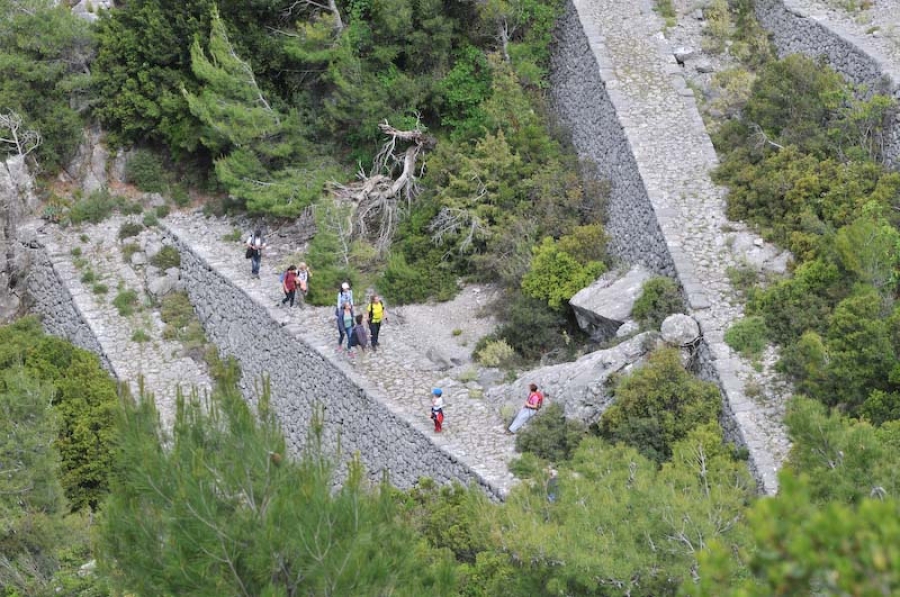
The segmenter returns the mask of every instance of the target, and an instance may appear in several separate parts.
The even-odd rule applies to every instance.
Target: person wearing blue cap
[[[439,387],[432,390],[432,398],[431,413],[430,417],[434,423],[434,430],[437,434],[442,432],[442,425],[444,420],[443,407],[442,391]]]

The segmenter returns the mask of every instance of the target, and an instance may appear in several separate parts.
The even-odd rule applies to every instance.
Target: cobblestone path
[[[394,308],[388,305],[388,322],[382,326],[380,350],[376,353],[368,352],[349,357],[344,350],[337,351],[337,332],[333,307],[286,308],[279,305],[282,295],[279,279],[283,259],[289,257],[269,250],[263,258],[260,280],[251,279],[248,262],[244,259],[242,242],[221,240],[234,230],[227,222],[197,215],[173,214],[166,221],[167,228],[189,246],[218,272],[263,304],[269,305],[270,317],[298,332],[298,337],[356,380],[384,405],[505,494],[515,481],[507,465],[515,455],[513,437],[505,435],[504,421],[481,399],[477,382],[465,380],[474,376],[475,369],[471,362],[471,351],[478,339],[490,332],[494,325],[493,317],[480,317],[478,306],[489,304],[490,290],[469,286],[456,300],[442,304]],[[446,422],[443,434],[434,434],[430,417],[430,389],[438,385],[444,389]],[[448,360],[460,363],[444,371],[439,370],[429,353],[436,350]],[[356,303],[362,305],[365,298],[362,289],[354,289]]]
[[[163,423],[170,424],[174,421],[176,397],[179,389],[187,393],[196,387],[201,393],[209,391],[212,385],[206,366],[185,355],[185,348],[179,342],[163,339],[164,325],[157,312],[149,307],[149,299],[144,291],[145,281],[140,268],[125,261],[121,250],[123,243],[118,240],[118,232],[125,218],[116,217],[98,224],[63,228],[45,225],[42,240],[55,269],[102,348],[117,378],[129,386],[133,395],[137,397],[139,380],[143,378],[145,387],[153,393]],[[120,290],[134,290],[137,296],[137,311],[132,315],[123,318],[112,302]],[[159,232],[147,228],[139,237],[127,239],[128,243],[158,242]],[[107,287],[106,293],[94,292],[98,284]]]

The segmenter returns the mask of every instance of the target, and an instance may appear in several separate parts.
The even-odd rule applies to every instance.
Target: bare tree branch
[[[11,149],[18,155],[26,156],[39,147],[42,142],[42,137],[38,131],[31,129],[23,129],[23,121],[21,116],[14,111],[10,111],[6,114],[0,113],[0,143],[6,144]]]

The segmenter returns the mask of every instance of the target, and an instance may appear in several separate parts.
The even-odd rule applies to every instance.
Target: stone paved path
[[[188,214],[171,214],[164,225],[224,276],[263,304],[268,304],[270,315],[283,324],[295,324],[301,331],[299,337],[370,390],[373,396],[449,453],[468,465],[488,482],[505,494],[515,481],[507,465],[514,456],[514,438],[504,434],[504,421],[480,397],[473,383],[466,383],[466,377],[475,377],[475,368],[471,362],[471,352],[478,339],[492,330],[495,324],[492,317],[483,317],[479,307],[489,304],[492,290],[471,286],[450,303],[393,308],[388,304],[388,322],[382,326],[380,351],[348,357],[345,352],[336,350],[338,337],[334,317],[334,307],[281,308],[278,304],[283,296],[278,278],[286,256],[270,250],[264,257],[259,281],[252,279],[241,241],[221,240],[234,230],[229,222]],[[438,385],[445,390],[445,432],[434,435],[430,418],[430,389]],[[438,351],[447,359],[461,363],[445,371],[437,371],[435,362],[427,356],[429,349]],[[359,289],[353,289],[357,305],[365,298]]]
[[[650,0],[574,0],[574,4],[598,64],[609,95],[630,144],[694,316],[700,324],[713,357],[726,398],[743,435],[766,492],[777,490],[776,472],[786,456],[789,445],[782,422],[784,394],[770,387],[753,400],[744,389],[747,383],[757,384],[758,374],[724,344],[724,331],[742,315],[742,303],[725,276],[727,267],[740,265],[742,256],[729,245],[727,233],[737,227],[725,218],[724,192],[712,183],[708,172],[717,165],[717,158],[695,104],[692,91],[688,89],[673,56],[662,35],[662,22],[653,12]]]
[[[149,307],[148,298],[144,292],[144,278],[139,269],[124,261],[118,234],[123,218],[115,217],[98,224],[64,228],[49,226],[44,228],[45,236],[41,238],[57,272],[103,349],[118,379],[128,384],[134,396],[138,395],[139,378],[143,377],[145,387],[154,393],[157,406],[164,423],[171,424],[174,419],[176,396],[179,388],[186,392],[196,387],[201,393],[210,391],[212,384],[205,366],[184,355],[184,348],[180,343],[163,339],[162,332],[164,326],[157,312]],[[137,291],[142,308],[132,316],[122,317],[112,303],[121,283],[122,288]],[[147,229],[140,237],[128,239],[124,242],[145,242],[160,234]],[[95,283],[103,283],[109,290],[105,295],[92,292]],[[88,268],[96,274],[96,282],[81,282]],[[150,338],[142,343],[132,338],[139,329]],[[88,263],[79,269],[73,251],[80,252],[79,258]]]

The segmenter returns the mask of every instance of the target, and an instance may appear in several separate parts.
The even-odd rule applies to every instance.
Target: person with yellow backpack
[[[387,320],[386,310],[384,304],[378,294],[373,294],[371,298],[366,311],[370,334],[372,350],[377,351],[379,344],[379,335],[381,324]]]

